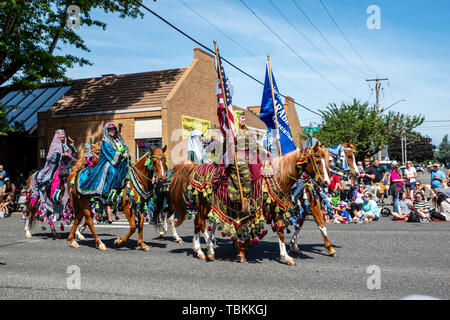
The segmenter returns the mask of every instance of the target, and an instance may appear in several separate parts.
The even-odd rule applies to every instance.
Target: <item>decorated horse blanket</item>
[[[222,234],[243,240],[261,238],[267,233],[264,229],[264,220],[272,221],[281,220],[289,221],[289,209],[291,205],[291,199],[289,194],[284,194],[273,176],[261,174],[254,184],[248,198],[255,210],[252,212],[243,210],[239,195],[238,196],[239,201],[235,201],[236,194],[230,196],[230,188],[228,188],[228,183],[230,175],[230,170],[222,166],[215,164],[204,164],[195,168],[189,177],[188,196],[192,201],[199,202],[198,196],[200,192],[211,207],[208,215],[210,222],[214,222],[218,224],[219,230],[223,229]],[[270,216],[268,212],[274,212],[276,216]]]

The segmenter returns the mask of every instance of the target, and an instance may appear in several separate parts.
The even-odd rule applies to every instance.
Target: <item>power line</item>
[[[298,4],[295,0],[292,0],[294,4],[313,27],[328,44],[347,64],[359,72],[367,76],[368,76],[372,75],[366,72],[365,72],[358,67],[356,66],[347,59],[328,39],[320,30],[309,17],[305,12]]]
[[[132,0],[137,4],[168,25],[195,43],[214,55],[215,55],[215,50],[213,50],[208,47],[192,37],[180,29],[175,26],[167,20],[137,0]],[[264,83],[257,79],[238,67],[222,56],[221,59],[229,65],[245,75],[253,80],[258,83],[264,86]],[[314,111],[307,107],[295,101],[294,102],[295,104],[317,115],[322,116],[318,112]],[[285,97],[284,95],[280,93],[280,96]]]
[[[251,56],[261,63],[265,65],[267,63],[261,59],[254,54],[248,49],[246,48],[236,41],[222,30],[212,23],[198,12],[182,0],[177,0],[180,2],[199,17],[226,37],[240,48],[246,52]],[[277,74],[286,80],[294,87],[295,87],[297,90],[299,86],[295,84],[289,79],[280,73],[279,74],[278,72],[274,74]],[[302,90],[305,93],[311,97],[318,101],[320,101],[320,99],[318,98],[306,91]]]
[[[323,56],[329,61],[333,64],[335,65],[345,72],[352,76],[356,76],[355,75],[351,73],[346,69],[341,66],[333,60],[319,48],[302,32],[293,24],[271,0],[268,0],[270,3],[286,21],[288,23],[308,42],[312,46]]]
[[[322,1],[323,0],[319,0],[322,6],[325,10],[330,18],[333,22],[341,34],[358,57],[370,70],[372,70],[376,76],[377,72],[360,56],[360,55],[348,39],[343,32],[327,8]]]
[[[335,85],[331,82],[319,72],[310,64],[296,51],[290,46],[267,24],[257,15],[255,11],[254,11],[242,0],[239,1],[258,19],[261,23],[265,25],[268,30],[276,37],[292,52],[305,64],[314,72],[331,86],[345,95],[351,98],[353,97]]]

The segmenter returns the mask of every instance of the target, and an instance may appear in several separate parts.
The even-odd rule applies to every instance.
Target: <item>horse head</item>
[[[351,139],[350,141],[344,144],[343,143],[343,148],[345,156],[346,159],[349,166],[350,171],[353,176],[357,178],[360,176],[355,157],[356,149]]]
[[[167,178],[167,159],[165,155],[165,151],[167,150],[167,145],[165,145],[162,149],[149,147],[150,153],[149,158],[151,159],[150,163],[151,163],[153,173],[155,174],[157,179],[165,181]]]
[[[316,145],[310,149],[310,161],[306,163],[305,171],[307,172],[310,177],[320,182],[322,186],[330,184],[330,171],[329,156],[330,158],[329,152],[327,148],[322,148],[324,147],[317,142],[316,141]]]

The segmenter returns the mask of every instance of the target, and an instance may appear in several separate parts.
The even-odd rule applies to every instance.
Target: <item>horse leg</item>
[[[323,215],[320,209],[320,205],[316,205],[316,206],[315,210],[311,210],[312,213],[316,223],[318,227],[321,232],[324,242],[324,245],[327,251],[330,256],[337,256],[337,252],[336,251],[332,246],[330,241],[328,237],[326,226],[323,217]]]
[[[193,248],[195,254],[196,254],[198,259],[204,260],[207,258],[206,257],[201,249],[200,242],[200,231],[204,230],[204,221],[201,217],[201,216],[200,212],[196,217],[194,221],[194,227]]]
[[[127,219],[129,223],[130,229],[128,233],[124,237],[120,237],[115,240],[114,243],[114,244],[118,246],[128,241],[131,236],[132,235],[133,235],[136,230],[136,226],[134,217],[132,212],[128,205],[124,205],[126,206],[122,206]]]
[[[296,265],[295,260],[288,255],[287,252],[285,244],[284,234],[284,230],[280,231],[280,227],[284,226],[282,220],[275,221],[278,226],[277,234],[279,239],[280,253],[281,260],[288,265]]]
[[[245,253],[250,243],[250,239],[247,239],[242,245],[238,245],[238,249],[237,260],[239,263],[246,263],[247,261],[245,257]]]
[[[73,207],[75,219],[74,220],[71,230],[67,239],[71,244],[70,246],[73,248],[77,248],[80,246],[79,245],[75,239],[75,235],[77,234],[77,238],[80,240],[85,240],[84,236],[80,234],[78,230],[78,226],[81,221],[83,217],[83,215],[79,208],[78,204],[73,203]],[[82,238],[81,239],[79,235],[81,235]]]
[[[177,243],[183,243],[183,240],[179,236],[177,232],[175,227],[175,223],[174,214],[173,214],[168,218],[168,222],[170,226],[173,236],[175,239]]]
[[[145,217],[142,213],[140,216],[138,228],[138,239],[137,248],[138,250],[142,250],[147,252],[151,250],[151,247],[143,242],[143,230],[145,219]]]
[[[217,241],[216,240],[214,235],[217,227],[217,223],[215,221],[212,225],[210,234],[211,240],[213,244],[214,245],[215,245]]]
[[[163,221],[162,232],[161,230],[158,234],[158,238],[161,238],[166,234],[167,230],[167,212],[165,212],[163,213],[164,219],[163,217],[164,223]]]
[[[298,235],[302,228],[306,216],[304,213],[303,216],[301,220],[299,220],[299,225],[298,229],[296,229],[290,241],[290,249],[292,253],[296,255],[300,255],[301,253],[301,252],[297,245],[297,239]]]
[[[31,231],[30,233],[31,216],[31,215],[28,211],[26,217],[26,218],[24,226],[25,236],[27,238],[31,238],[32,236]]]
[[[79,201],[81,202],[77,204],[79,209],[84,216],[85,218],[85,223],[89,228],[91,232],[91,233],[95,240],[96,246],[100,251],[104,251],[107,249],[98,236],[98,235],[95,230],[90,210],[89,199],[85,197],[81,197]],[[75,200],[74,203],[76,202]]]

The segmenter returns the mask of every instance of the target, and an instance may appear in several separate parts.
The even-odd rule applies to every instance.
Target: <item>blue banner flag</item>
[[[274,93],[276,104],[276,111],[278,123],[278,129],[280,137],[281,151],[282,155],[286,154],[296,149],[289,125],[287,115],[284,109],[276,83],[272,72],[272,78]],[[265,82],[259,117],[267,126],[272,133],[273,139],[277,133],[273,101],[272,96],[272,90],[268,70],[266,66]],[[272,149],[279,151],[278,142],[274,138]]]

